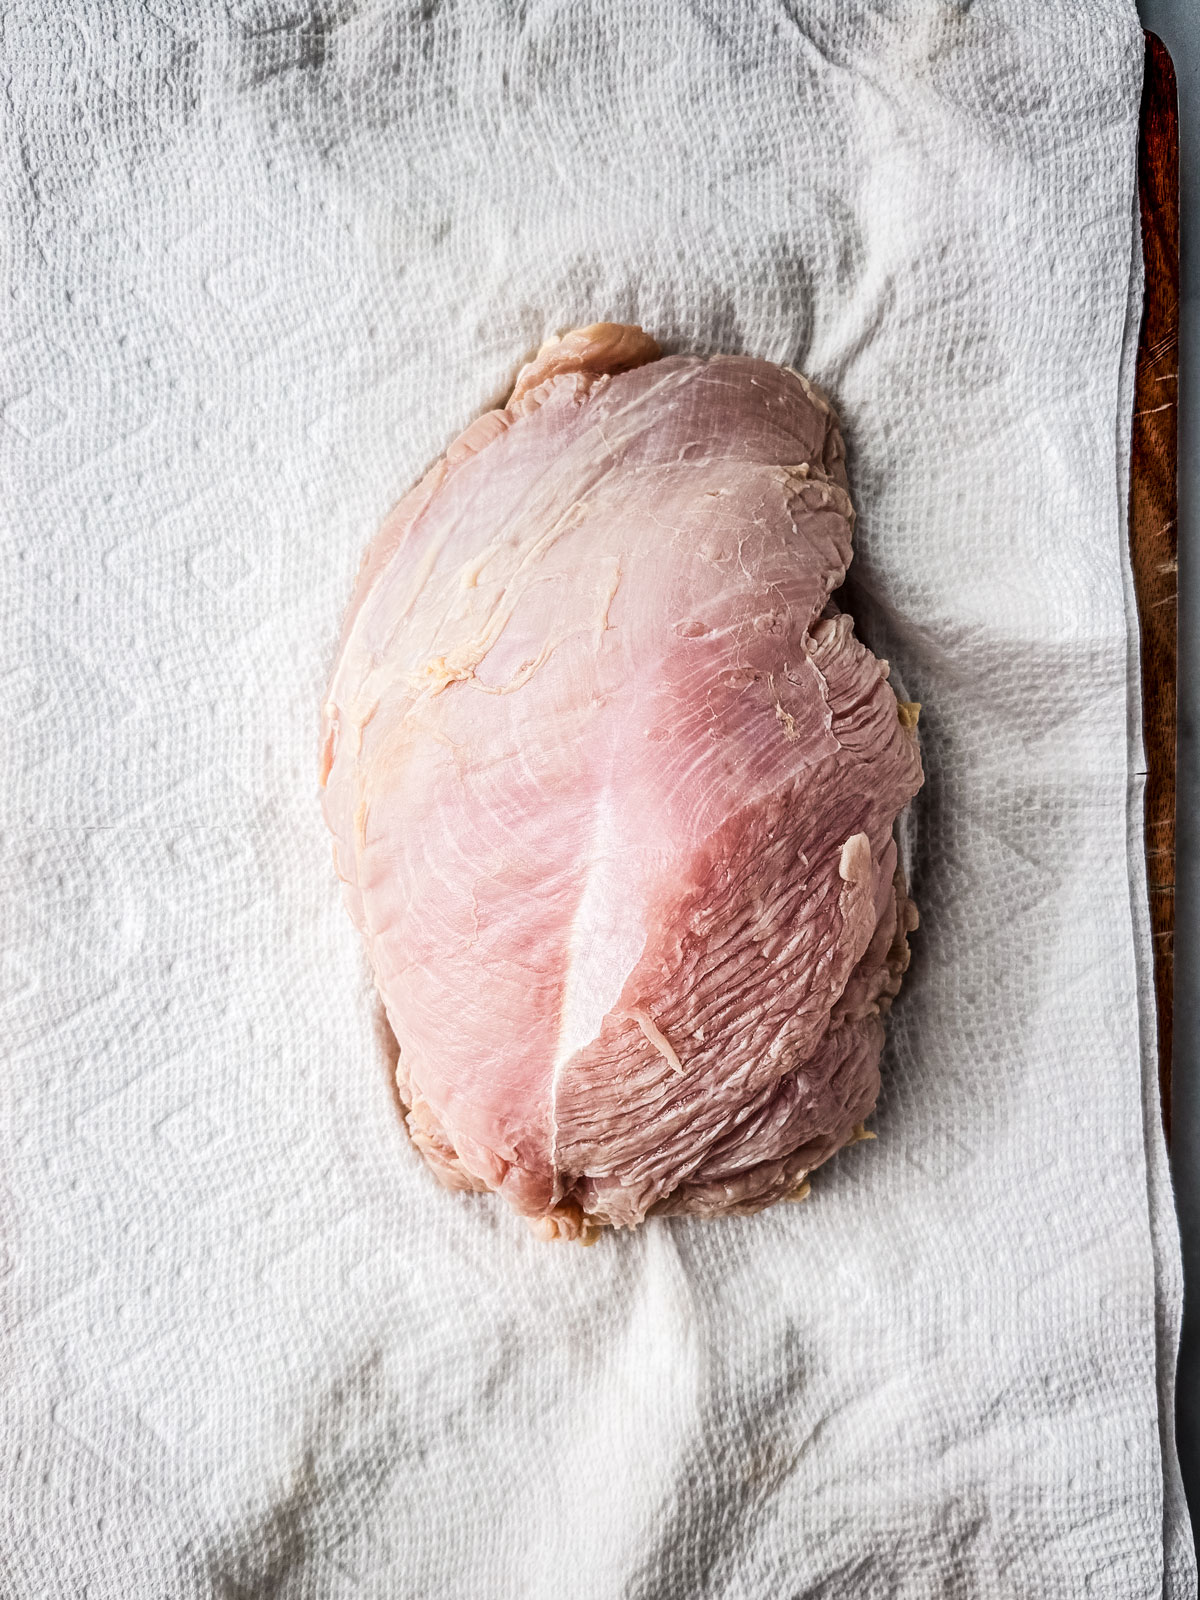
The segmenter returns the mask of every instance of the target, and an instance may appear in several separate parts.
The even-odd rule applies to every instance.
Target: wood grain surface
[[[1144,735],[1146,755],[1145,828],[1158,1024],[1161,1099],[1164,1123],[1169,1139],[1172,1031],[1175,819],[1177,491],[1176,399],[1178,364],[1179,235],[1178,220],[1178,125],[1175,74],[1163,42],[1148,32],[1141,116],[1139,180],[1145,295],[1137,359],[1130,488],[1130,543],[1141,630]]]

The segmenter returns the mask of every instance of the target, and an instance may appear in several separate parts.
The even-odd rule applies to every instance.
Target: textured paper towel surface
[[[3,18],[5,269],[0,413],[3,1164],[0,1390],[0,1590],[5,1596],[554,1597],[607,1600],[1191,1595],[1194,1578],[1166,1418],[1180,1280],[1156,1114],[1139,841],[1137,706],[1122,515],[1139,273],[1132,208],[1141,44],[1132,4],[539,3],[144,6],[14,0]],[[738,350],[797,364],[830,390],[844,417],[860,519],[855,577],[866,632],[922,702],[927,767],[916,890],[925,920],[891,1033],[877,1134],[818,1173],[810,1201],[749,1220],[656,1223],[588,1250],[539,1244],[496,1202],[437,1190],[404,1138],[362,951],[339,901],[315,793],[317,707],[359,553],[390,504],[551,330],[602,317],[641,321],[675,350]]]

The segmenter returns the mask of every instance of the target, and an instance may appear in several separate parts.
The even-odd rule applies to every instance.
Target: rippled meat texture
[[[324,805],[347,903],[363,935],[400,1053],[398,1080],[413,1140],[444,1184],[498,1191],[544,1234],[589,1238],[600,1224],[634,1225],[651,1212],[744,1212],[800,1191],[806,1173],[855,1136],[876,1101],[883,1014],[899,985],[915,915],[898,871],[893,821],[922,782],[913,708],[896,702],[886,671],[829,601],[851,558],[852,515],[837,420],[820,395],[795,371],[745,357],[660,356],[642,330],[601,323],[549,343],[520,375],[507,406],[478,418],[384,523],[359,572],[324,710]]]

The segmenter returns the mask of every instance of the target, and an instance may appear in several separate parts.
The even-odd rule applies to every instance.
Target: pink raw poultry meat
[[[414,1141],[445,1184],[498,1190],[545,1234],[590,1237],[599,1224],[633,1225],[651,1212],[749,1211],[797,1191],[806,1173],[853,1137],[876,1100],[883,1013],[898,988],[915,915],[898,871],[893,822],[922,782],[913,708],[896,702],[886,671],[829,601],[850,560],[852,517],[838,423],[827,403],[795,371],[746,357],[667,356],[639,329],[601,323],[550,342],[521,373],[506,408],[479,417],[389,517],[364,559],[324,708],[324,806],[349,907],[363,934],[400,1055],[398,1079]]]

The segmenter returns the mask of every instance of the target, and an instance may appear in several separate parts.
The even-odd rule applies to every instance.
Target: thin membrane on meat
[[[549,342],[520,374],[507,406],[477,418],[388,517],[363,560],[324,707],[323,801],[348,908],[360,928],[399,1051],[398,1082],[413,1140],[443,1184],[498,1191],[546,1236],[590,1237],[599,1225],[635,1225],[649,1213],[740,1213],[800,1192],[806,1174],[858,1134],[876,1099],[884,1014],[898,989],[916,917],[897,864],[894,820],[922,783],[913,707],[896,701],[887,672],[831,601],[851,558],[852,513],[837,417],[818,392],[794,370],[742,356],[665,356],[641,329],[600,323]]]

